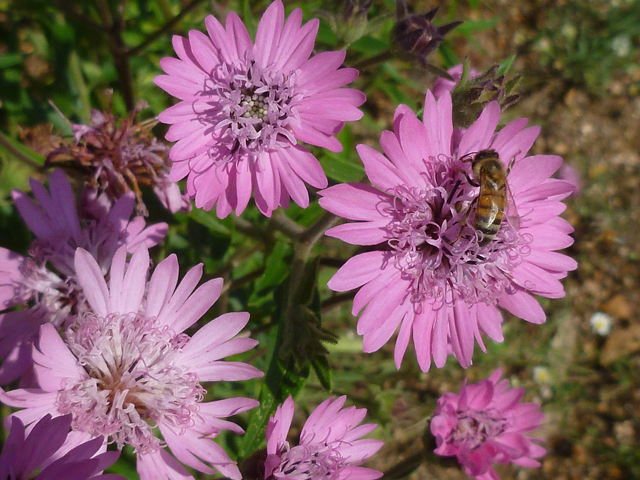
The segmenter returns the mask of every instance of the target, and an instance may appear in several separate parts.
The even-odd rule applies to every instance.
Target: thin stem
[[[301,234],[300,239],[301,243],[306,243],[311,249],[324,234],[326,230],[335,225],[341,218],[331,213],[327,212],[314,224]]]
[[[126,54],[130,56],[136,56],[140,54],[150,45],[170,30],[176,25],[192,10],[199,4],[205,0],[192,0],[189,4],[184,7],[180,13],[175,16],[157,31],[149,35],[141,44],[134,48],[130,49]]]
[[[226,281],[221,292],[225,293],[236,289],[239,288],[245,284],[257,279],[263,275],[265,270],[264,268],[260,268],[230,282]]]
[[[265,242],[267,237],[267,233],[262,229],[254,225],[250,222],[240,217],[235,217],[235,226],[236,230],[243,234],[254,238],[263,242]]]
[[[298,289],[302,284],[301,280],[307,263],[314,245],[318,242],[323,235],[325,231],[339,221],[339,217],[333,214],[326,212],[317,222],[302,233],[294,249],[294,258],[292,264],[290,276],[290,299],[294,298]]]
[[[387,49],[373,56],[359,61],[352,65],[352,67],[361,70],[378,64],[394,58],[394,54],[391,49]]]
[[[298,240],[305,231],[304,227],[300,226],[294,221],[287,217],[283,210],[279,209],[274,211],[272,216],[270,220],[270,224],[275,228],[280,231],[293,240]]]
[[[38,163],[29,157],[14,146],[4,135],[0,133],[0,145],[13,155],[19,160],[32,168],[37,169],[42,168],[42,165]]]

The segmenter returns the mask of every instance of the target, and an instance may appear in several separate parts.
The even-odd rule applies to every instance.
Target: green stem
[[[373,56],[359,61],[352,65],[352,67],[361,70],[384,62],[391,59],[395,56],[393,51],[391,49],[387,49]]]
[[[13,155],[19,160],[30,167],[34,169],[41,169],[42,165],[30,158],[25,154],[18,149],[11,143],[7,137],[0,133],[0,145]]]
[[[424,450],[423,452],[422,448],[419,452],[415,453],[392,467],[386,471],[385,471],[381,480],[397,480],[406,477],[418,468],[425,460]]]

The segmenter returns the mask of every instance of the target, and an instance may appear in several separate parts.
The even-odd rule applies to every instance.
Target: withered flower
[[[446,34],[447,34],[463,22],[459,21],[436,27],[432,22],[438,11],[437,7],[424,14],[409,14],[407,6],[404,0],[396,0],[396,16],[397,22],[391,33],[391,39],[395,46],[400,52],[408,54],[418,60],[422,66],[441,76],[449,77],[447,73],[427,61],[429,55],[433,53],[444,40]]]
[[[156,118],[141,122],[136,122],[136,115],[148,105],[142,100],[127,118],[120,120],[110,111],[92,110],[90,125],[71,124],[74,139],[64,139],[61,144],[47,155],[46,166],[55,166],[80,173],[85,179],[85,188],[89,190],[89,196],[108,198],[112,203],[131,190],[135,195],[137,214],[148,215],[148,210],[143,200],[141,187],[151,187],[164,206],[173,213],[190,209],[190,203],[181,193],[178,184],[169,180],[169,172],[172,164],[167,155],[169,148],[152,134],[151,130],[157,122]]]

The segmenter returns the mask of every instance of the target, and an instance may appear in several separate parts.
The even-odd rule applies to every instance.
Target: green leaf
[[[255,19],[253,16],[251,8],[251,2],[248,0],[242,0],[242,16],[244,20],[244,24],[249,34],[254,39],[257,31],[257,24]]]
[[[325,152],[319,159],[325,173],[328,177],[341,183],[356,182],[361,180],[365,175],[364,167],[353,163],[344,159],[333,153],[329,152]]]
[[[213,233],[217,233],[222,235],[227,236],[231,235],[232,230],[210,212],[200,209],[196,208],[189,214],[190,218],[204,226],[209,229],[209,231]]]
[[[16,53],[13,53],[0,56],[0,69],[3,69],[18,65],[22,63],[24,55]]]
[[[389,48],[389,44],[387,40],[382,40],[369,36],[365,36],[351,44],[349,49],[352,51],[361,53],[366,56],[372,56],[382,52]]]
[[[500,66],[498,70],[498,75],[503,75],[507,73],[510,69],[516,57],[515,55],[512,55],[503,62]]]
[[[447,69],[460,63],[460,61],[458,57],[454,51],[449,44],[445,41],[440,45],[438,50],[445,63],[445,68]]]
[[[239,451],[239,460],[247,458],[255,451],[262,447],[265,443],[265,430],[269,419],[274,413],[277,407],[290,395],[295,398],[302,388],[310,372],[308,365],[299,371],[292,356],[285,363],[278,357],[279,347],[279,341],[274,351],[268,372],[261,390],[259,407],[253,410],[246,432],[243,436],[243,442]]]
[[[291,248],[288,241],[283,239],[277,242],[267,258],[265,262],[265,270],[262,276],[256,281],[255,288],[248,301],[249,305],[254,305],[259,302],[259,299],[272,293],[276,286],[280,285],[286,278],[289,272],[289,266],[287,260],[291,253]]]
[[[499,17],[495,17],[488,20],[480,20],[474,21],[466,20],[460,25],[455,30],[457,33],[467,37],[471,34],[479,31],[492,29],[499,23],[500,19]]]

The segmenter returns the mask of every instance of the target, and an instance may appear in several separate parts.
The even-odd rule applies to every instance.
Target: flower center
[[[281,463],[279,467],[273,474],[276,478],[285,477],[289,479],[302,480],[308,480],[331,479],[337,478],[343,463],[343,459],[339,452],[330,445],[316,444],[311,445],[299,445],[292,448],[281,456]]]
[[[122,315],[116,313],[105,317],[97,317],[89,313],[66,332],[67,342],[70,349],[88,374],[86,380],[69,382],[58,397],[58,409],[62,414],[73,413],[73,428],[97,435],[110,436],[119,448],[126,444],[132,445],[139,452],[152,451],[161,447],[161,441],[154,436],[153,429],[158,422],[171,425],[179,429],[191,425],[199,403],[203,400],[204,390],[199,384],[197,376],[175,365],[182,347],[189,340],[187,335],[177,335],[167,327],[158,327],[155,320],[134,314]]]
[[[454,164],[454,159],[447,158],[430,164],[432,168],[423,175],[427,188],[397,186],[388,193],[394,197],[392,205],[388,212],[392,219],[387,228],[388,238],[387,243],[396,266],[402,273],[402,277],[410,282],[411,301],[419,307],[424,301],[433,300],[435,309],[445,304],[451,305],[462,299],[470,305],[481,302],[492,304],[501,296],[512,291],[514,287],[511,273],[529,251],[530,238],[515,231],[507,221],[503,221],[494,239],[484,245],[480,245],[481,234],[474,229],[473,218],[478,189],[470,184],[462,171],[463,166]]]
[[[255,93],[255,89],[253,90],[246,90],[242,92],[242,98],[240,104],[241,108],[246,107],[246,111],[242,115],[242,117],[256,119],[262,122],[268,121],[268,98],[263,94]],[[256,129],[261,129],[263,123],[256,124]]]
[[[498,411],[492,410],[486,411],[475,411],[457,412],[458,416],[458,422],[456,427],[451,434],[450,442],[459,447],[463,446],[471,450],[478,448],[489,439],[495,438],[505,431],[507,424],[507,420],[499,415]]]
[[[58,328],[67,320],[80,312],[85,305],[84,295],[78,287],[74,278],[68,278],[64,280],[44,266],[41,262],[27,257],[20,267],[21,279],[20,284],[16,286],[15,297],[15,303],[25,303],[32,300],[42,313],[46,313],[46,320]],[[34,251],[32,256],[37,257]]]
[[[248,60],[239,64],[233,65],[221,64],[211,76],[204,89],[205,95],[211,96],[211,109],[200,114],[202,121],[213,125],[226,152],[223,156],[223,162],[231,161],[236,154],[247,155],[253,159],[263,151],[273,148],[278,143],[297,144],[289,125],[300,122],[296,104],[301,97],[296,91],[297,73],[293,72],[287,75],[258,67],[254,61]],[[221,146],[216,145],[211,153],[211,158],[219,157]]]

